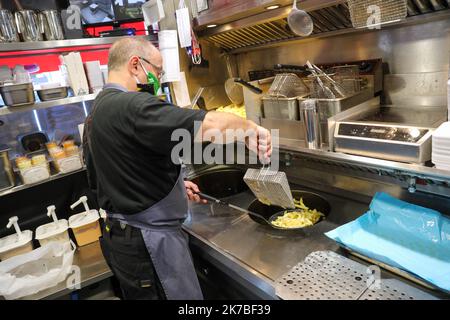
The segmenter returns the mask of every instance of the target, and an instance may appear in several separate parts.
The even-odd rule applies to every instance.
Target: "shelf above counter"
[[[24,184],[16,186],[12,188],[1,191],[0,192],[0,198],[14,193],[34,187],[40,185],[44,184],[72,175],[82,172],[86,171],[86,170],[85,166],[81,169],[77,170],[67,173],[59,173],[52,175],[47,179],[43,181],[33,184],[28,185]]]
[[[3,116],[15,113],[24,112],[43,109],[51,108],[52,107],[65,105],[74,104],[82,102],[91,101],[96,98],[97,94],[90,94],[88,95],[78,96],[55,100],[42,102],[36,102],[35,104],[23,106],[13,107],[3,106],[5,107],[0,107],[0,116]]]
[[[93,46],[109,45],[124,37],[106,37],[104,38],[90,38],[74,39],[64,40],[46,41],[28,42],[24,42],[2,43],[0,46],[0,52],[32,51],[37,50],[45,50],[74,47]],[[147,36],[136,36],[143,38],[150,38]]]

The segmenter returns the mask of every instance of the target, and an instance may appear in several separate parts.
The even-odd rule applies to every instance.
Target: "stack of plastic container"
[[[450,171],[450,122],[446,122],[439,127],[433,134],[433,139],[432,143],[433,147],[432,156],[432,161],[438,169]]]

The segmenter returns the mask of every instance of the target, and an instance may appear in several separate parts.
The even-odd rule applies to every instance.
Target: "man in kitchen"
[[[189,250],[187,235],[182,231],[181,226],[188,213],[188,201],[205,202],[196,193],[200,192],[196,184],[184,180],[183,167],[171,160],[172,149],[180,141],[171,141],[172,133],[178,129],[188,130],[193,142],[197,134],[207,142],[209,130],[219,130],[224,136],[227,129],[248,131],[255,133],[245,138],[246,145],[267,161],[271,154],[271,137],[268,131],[252,122],[231,114],[179,108],[158,98],[159,80],[163,74],[161,53],[145,39],[129,37],[117,41],[111,48],[109,54],[109,79],[102,92],[97,96],[91,113],[87,119],[83,140],[90,187],[97,196],[99,206],[106,210],[108,215],[101,240],[102,251],[109,265],[119,282],[125,299],[203,299]]]

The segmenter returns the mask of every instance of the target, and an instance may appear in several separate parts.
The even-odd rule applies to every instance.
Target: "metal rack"
[[[14,193],[34,187],[38,185],[46,184],[47,183],[53,181],[72,175],[82,172],[86,171],[86,167],[82,167],[84,168],[78,170],[67,173],[58,173],[50,176],[50,178],[40,182],[33,184],[27,185],[23,184],[3,191],[0,191],[0,198]]]

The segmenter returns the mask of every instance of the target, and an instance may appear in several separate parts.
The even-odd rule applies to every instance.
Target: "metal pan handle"
[[[256,94],[261,94],[264,92],[261,89],[240,78],[235,78],[235,80],[234,81],[247,88],[251,91]]]

